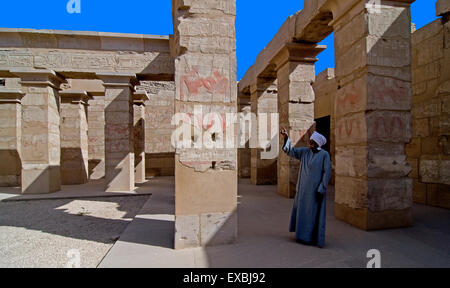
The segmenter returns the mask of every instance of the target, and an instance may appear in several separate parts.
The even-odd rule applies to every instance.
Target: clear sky
[[[173,34],[171,7],[171,0],[133,0],[121,1],[99,0],[81,0],[81,14],[69,14],[66,9],[66,5],[69,0],[33,0],[11,1],[2,0],[0,11],[0,27],[7,28],[23,28],[92,31],[131,33],[163,35]],[[254,62],[258,53],[263,49],[276,33],[288,16],[303,8],[303,0],[237,0],[237,13],[236,24],[238,68],[238,79],[242,78],[246,71]],[[419,28],[436,19],[435,12],[435,0],[416,0],[412,7],[412,22]],[[329,67],[334,67],[333,35],[331,35],[320,44],[328,45],[328,49],[319,55],[319,60],[316,65],[316,74]]]

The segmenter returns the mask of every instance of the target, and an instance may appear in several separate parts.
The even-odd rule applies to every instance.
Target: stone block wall
[[[330,155],[332,163],[332,177],[330,181],[331,184],[334,184],[335,168],[335,124],[334,105],[335,97],[337,90],[337,85],[335,77],[333,68],[328,68],[317,75],[314,83],[313,88],[315,93],[314,118],[316,119],[328,116],[330,116],[330,139],[326,139],[330,142]]]
[[[445,18],[439,19],[414,32],[412,36],[412,65],[413,99],[412,120],[413,139],[407,146],[408,161],[413,168],[409,176],[414,179],[413,189],[415,202],[439,207],[450,208],[450,64],[450,22],[445,22]]]
[[[135,89],[146,91],[150,99],[145,102],[146,106],[145,118],[146,122],[145,130],[146,172],[147,176],[174,176],[175,162],[175,151],[171,144],[171,138],[172,132],[175,128],[171,123],[174,112],[175,86],[174,81],[141,81],[139,86]]]

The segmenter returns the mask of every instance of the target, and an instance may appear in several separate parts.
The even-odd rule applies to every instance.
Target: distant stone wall
[[[414,202],[435,206],[450,208],[450,72],[450,22],[444,23],[444,20],[439,19],[412,33],[412,70],[413,92],[413,107],[412,111],[413,139],[407,147],[408,162],[414,168],[410,175],[414,180]]]
[[[138,90],[144,90],[148,93],[149,99],[146,103],[146,114],[145,131],[146,139],[145,143],[146,159],[146,170],[147,176],[174,176],[174,171],[175,151],[171,144],[171,136],[174,128],[171,124],[172,117],[174,112],[175,85],[173,81],[141,81],[141,85],[136,88]]]
[[[337,89],[337,85],[333,68],[328,68],[317,75],[314,83],[313,87],[315,94],[315,102],[314,109],[315,107],[314,118],[316,119],[328,116],[330,116],[330,139],[326,139],[330,142],[330,155],[332,162],[332,173],[331,184],[334,184],[335,166],[335,124],[334,105],[335,97]]]

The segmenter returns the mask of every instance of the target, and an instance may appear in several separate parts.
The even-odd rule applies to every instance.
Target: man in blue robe
[[[329,153],[321,148],[327,141],[324,136],[316,132],[311,137],[308,149],[305,147],[300,148],[292,147],[287,131],[283,128],[280,133],[284,136],[284,143],[281,149],[289,156],[298,159],[301,163],[296,190],[296,194],[293,207],[290,224],[289,232],[295,232],[297,242],[324,247],[325,243],[326,207],[326,193],[331,174],[331,165]]]

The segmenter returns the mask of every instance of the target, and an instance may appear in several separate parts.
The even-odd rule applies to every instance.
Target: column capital
[[[22,90],[16,89],[12,89],[0,88],[0,104],[5,103],[16,103],[20,104],[21,102],[22,97],[26,94],[21,91]]]
[[[103,81],[103,86],[105,87],[124,86],[128,86],[132,89],[134,89],[134,86],[139,83],[138,82],[136,74],[131,73],[113,72],[98,72],[100,73],[96,73],[97,78]]]
[[[68,103],[79,104],[88,105],[88,101],[92,99],[93,99],[86,91],[76,90],[64,90],[59,93],[61,97],[61,102],[64,103]]]
[[[375,11],[381,8],[375,5],[380,5],[371,0],[328,0],[322,8],[331,11],[333,15],[333,20],[327,25],[332,26],[333,25],[335,32],[341,21],[348,12],[357,8],[357,11],[351,13],[358,13],[365,10],[368,11]],[[381,5],[408,6],[417,0],[383,0]]]
[[[134,105],[139,105],[145,106],[145,101],[148,101],[149,99],[148,95],[146,91],[139,90],[135,92],[134,91],[133,98]]]
[[[66,83],[66,81],[63,77],[52,70],[40,69],[29,69],[23,68],[25,69],[16,69],[10,70],[10,73],[20,78],[21,78],[20,84],[26,86],[32,86],[36,85],[43,86],[49,86],[55,89],[60,90],[60,86],[62,83]]]
[[[319,60],[315,57],[328,47],[324,45],[313,44],[293,43],[288,43],[280,50],[278,54],[274,57],[273,62],[276,66],[275,70],[279,70],[282,66],[289,62],[308,62],[313,63]]]
[[[250,95],[259,91],[260,92],[268,91],[276,93],[277,89],[277,79],[275,76],[274,78],[270,77],[257,77],[255,82],[250,84],[249,88],[250,94]]]

